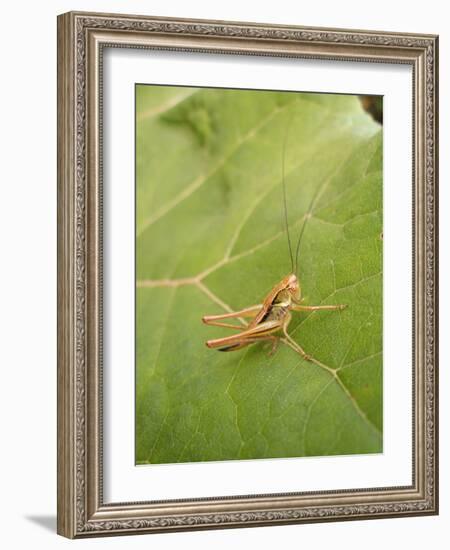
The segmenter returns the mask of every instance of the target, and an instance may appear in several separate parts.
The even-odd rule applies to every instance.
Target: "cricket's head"
[[[294,274],[290,274],[286,279],[286,287],[285,287],[292,297],[293,301],[297,303],[301,300],[301,289],[299,281],[296,275]]]

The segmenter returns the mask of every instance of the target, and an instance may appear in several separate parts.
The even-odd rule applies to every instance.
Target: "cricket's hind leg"
[[[245,317],[254,317],[258,312],[262,306],[259,304],[235,312],[223,313],[224,314],[204,316],[202,318],[203,323],[208,325],[221,327],[233,329],[238,330],[242,330],[243,326],[248,329],[248,323],[244,322],[242,318]],[[239,325],[233,325],[228,323],[220,322],[226,319],[232,319],[235,318],[240,318],[243,324]]]

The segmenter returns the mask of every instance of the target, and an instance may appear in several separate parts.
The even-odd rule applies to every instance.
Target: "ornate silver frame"
[[[105,535],[311,522],[319,521],[436,514],[438,510],[437,312],[437,235],[437,156],[438,40],[436,36],[209,21],[71,12],[58,16],[58,533],[71,538]],[[102,300],[101,105],[99,91],[102,84],[102,47],[131,47],[234,54],[305,57],[309,58],[410,64],[413,69],[413,210],[414,305],[413,380],[414,412],[413,423],[413,482],[411,486],[350,490],[156,502],[104,504],[102,497],[102,337],[101,328]]]

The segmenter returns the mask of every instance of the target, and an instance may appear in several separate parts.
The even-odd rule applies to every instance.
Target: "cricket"
[[[332,305],[304,305],[298,273],[298,259],[302,237],[309,217],[318,194],[315,193],[303,220],[296,246],[294,256],[289,227],[287,206],[285,176],[285,155],[289,124],[287,125],[282,150],[282,172],[281,183],[282,187],[284,222],[291,265],[291,272],[273,287],[261,303],[237,311],[215,315],[203,316],[202,321],[208,325],[222,327],[237,331],[232,335],[206,341],[206,347],[224,352],[236,351],[253,344],[264,342],[271,343],[270,355],[274,353],[281,338],[305,360],[312,361],[313,357],[307,353],[288,333],[288,328],[292,318],[292,312],[310,312],[326,310],[342,310],[348,306],[346,304]],[[223,321],[230,319],[239,319],[242,324],[232,324]]]

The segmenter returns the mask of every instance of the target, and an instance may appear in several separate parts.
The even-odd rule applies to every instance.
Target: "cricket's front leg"
[[[312,360],[312,357],[304,351],[302,347],[287,333],[287,328],[291,320],[291,316],[289,313],[285,318],[282,328],[283,333],[288,344],[291,347],[305,359],[305,360],[310,361]]]
[[[309,306],[303,305],[297,304],[299,305],[291,305],[291,309],[295,311],[307,311],[330,310],[342,310],[346,308],[347,306],[346,304],[330,305]]]
[[[272,344],[268,354],[270,356],[274,355],[277,350],[280,338],[277,336],[273,336],[269,339],[272,341]]]

